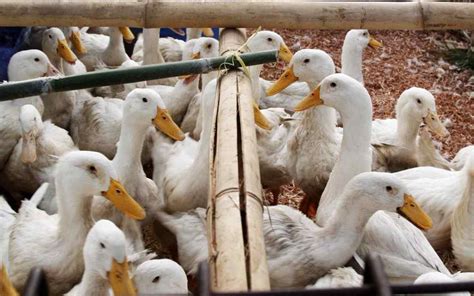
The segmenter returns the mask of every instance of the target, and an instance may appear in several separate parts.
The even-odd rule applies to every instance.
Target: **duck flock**
[[[213,130],[212,121],[216,94],[217,72],[206,74],[57,93],[0,102],[0,186],[4,195],[0,199],[0,250],[1,256],[0,295],[13,295],[23,292],[29,272],[34,267],[41,267],[46,273],[50,295],[125,295],[171,293],[188,294],[188,276],[196,276],[198,263],[209,259],[206,214],[209,186],[209,145]],[[249,67],[253,98],[259,107],[254,108],[262,186],[278,196],[280,186],[293,182],[307,194],[298,209],[275,203],[264,208],[263,228],[271,288],[319,288],[361,286],[363,277],[347,264],[353,257],[358,261],[370,253],[380,257],[391,282],[428,283],[474,280],[474,237],[474,147],[466,145],[451,162],[443,158],[432,139],[432,133],[443,139],[449,133],[438,116],[435,98],[428,90],[414,86],[401,92],[396,105],[396,118],[373,120],[371,96],[364,86],[362,55],[367,46],[376,49],[382,45],[365,30],[349,30],[342,49],[342,69],[338,74],[330,54],[318,49],[302,49],[293,55],[279,34],[269,31],[257,31],[246,42],[247,51],[277,50],[287,66],[280,78],[273,82],[259,78],[263,65]],[[68,27],[33,29],[31,39],[37,42],[37,48],[20,51],[11,58],[8,67],[9,80],[13,82],[48,76],[63,76],[95,71],[218,56],[219,43],[206,28],[188,29],[188,41],[160,37],[160,29],[145,29],[136,42],[132,56],[128,57],[123,44],[136,38],[128,27],[96,29]],[[150,226],[157,241],[164,246],[177,245],[176,261],[160,258],[159,250],[144,249],[143,228]],[[451,273],[437,254],[451,250],[462,272]]]

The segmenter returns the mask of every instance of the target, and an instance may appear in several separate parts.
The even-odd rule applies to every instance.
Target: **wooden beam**
[[[0,4],[0,26],[30,26],[34,25],[57,26],[118,26],[151,27],[255,27],[301,29],[350,29],[355,28],[378,29],[413,29],[417,30],[474,29],[474,6],[470,3],[450,3],[416,2],[397,3],[385,2],[349,2],[257,1],[223,0],[207,1],[135,1],[127,0],[123,1],[75,0],[66,2],[58,1],[2,0]]]

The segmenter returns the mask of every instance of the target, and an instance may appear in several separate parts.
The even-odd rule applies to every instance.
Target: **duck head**
[[[13,55],[10,60],[8,67],[8,76],[10,81],[19,81],[40,78],[38,77],[53,76],[58,75],[59,71],[52,65],[45,53],[41,52],[43,51],[32,49],[34,50],[29,50],[21,51]]]
[[[49,56],[54,55],[58,55],[67,62],[74,65],[77,60],[76,56],[70,48],[66,39],[63,32],[58,28],[53,27],[48,29],[43,32],[42,44],[42,48],[45,53],[49,54]]]
[[[188,283],[186,274],[181,266],[172,260],[166,259],[153,259],[145,262],[139,265],[134,273],[134,281],[140,294],[184,294],[188,293],[187,284]]]
[[[374,212],[381,210],[398,213],[422,230],[429,230],[432,226],[432,220],[415,201],[414,197],[409,194],[406,187],[401,179],[390,173],[372,172],[366,172],[358,175],[351,179],[344,190],[353,194],[354,202],[360,203],[361,207],[365,210],[369,210]]]
[[[274,32],[270,31],[259,31],[249,38],[247,45],[248,49],[252,52],[264,51],[273,50],[278,50],[278,57],[287,63],[291,61],[292,56],[291,50],[288,48],[283,39],[280,35]]]
[[[123,233],[115,224],[108,220],[100,220],[94,224],[89,232],[85,241],[83,253],[86,272],[91,272],[104,280],[108,281],[115,295],[125,296],[128,295],[136,295],[135,288],[130,276],[129,271],[126,253],[126,239]]]
[[[331,57],[325,51],[314,49],[304,49],[297,52],[292,58],[288,66],[279,78],[266,92],[268,96],[270,96],[278,93],[296,81],[303,81],[311,85],[317,84],[327,76],[335,73],[335,66]]]
[[[37,157],[36,150],[36,140],[43,128],[43,124],[41,116],[38,110],[32,105],[26,104],[21,107],[20,114],[20,123],[22,135],[21,160],[24,163],[31,163],[35,162]]]
[[[113,205],[127,216],[133,219],[141,220],[145,218],[145,211],[127,192],[118,179],[118,175],[113,166],[112,162],[103,155],[103,154],[91,151],[72,151],[60,157],[56,166],[56,172],[55,176],[57,188],[61,188],[62,192],[73,192],[77,195],[86,197],[97,196],[102,196],[111,201]],[[75,201],[64,201],[72,203]]]
[[[126,96],[124,107],[124,121],[128,124],[132,124],[146,129],[152,123],[158,131],[159,130],[168,136],[175,140],[184,140],[184,134],[171,117],[162,99],[158,93],[151,89],[135,89]]]
[[[409,119],[419,126],[422,122],[425,123],[430,131],[442,137],[449,135],[449,133],[438,117],[436,110],[436,105],[434,96],[426,89],[416,87],[412,87],[404,91],[400,96],[397,102],[396,109],[397,116],[403,113],[407,115]]]

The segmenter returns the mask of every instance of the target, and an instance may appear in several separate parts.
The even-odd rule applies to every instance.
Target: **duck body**
[[[24,105],[20,115],[25,122],[22,125],[23,135],[15,147],[8,161],[0,174],[2,182],[2,186],[9,191],[11,195],[17,197],[18,202],[26,196],[31,196],[42,183],[47,182],[53,182],[53,170],[58,157],[70,151],[76,150],[73,142],[66,131],[56,126],[49,121],[41,122],[41,116],[34,106],[30,105]],[[35,122],[30,130],[27,127],[31,122]]]

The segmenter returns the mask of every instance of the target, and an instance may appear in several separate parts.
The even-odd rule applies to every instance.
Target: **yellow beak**
[[[181,130],[172,119],[168,111],[168,110],[157,107],[157,113],[153,121],[155,128],[159,130],[171,138],[175,140],[180,141],[184,139],[185,138],[184,134]]]
[[[291,51],[284,42],[280,45],[279,52],[279,58],[288,63],[290,62],[293,56],[292,52]]]
[[[262,112],[260,110],[256,102],[253,102],[254,118],[256,125],[263,129],[270,130],[272,127],[270,123],[266,118]]]
[[[405,194],[404,197],[404,205],[397,209],[398,213],[406,218],[416,226],[423,230],[429,230],[432,226],[432,221],[430,217],[426,214],[411,195]]]
[[[114,258],[112,262],[112,267],[108,274],[108,280],[111,287],[115,296],[136,296],[136,290],[132,281],[129,275],[128,268],[128,264],[126,258],[123,263],[118,263]]]
[[[73,64],[76,62],[77,58],[76,56],[69,47],[66,40],[64,39],[62,40],[58,40],[57,49],[58,54],[66,61],[71,64]]]
[[[438,116],[436,112],[434,112],[430,111],[426,117],[424,119],[425,124],[427,125],[430,130],[431,131],[439,136],[444,137],[449,135],[449,133],[445,126],[443,125]]]
[[[376,39],[369,35],[369,42],[368,44],[371,48],[376,49],[380,47],[382,47],[382,43],[376,40]]]
[[[213,32],[212,28],[201,28],[203,35],[207,37],[212,37],[214,36],[214,32]]]
[[[127,192],[123,186],[120,182],[111,178],[110,183],[108,190],[102,193],[103,196],[113,203],[116,208],[132,219],[141,220],[145,218],[145,211]]]
[[[293,67],[288,67],[284,72],[279,78],[279,79],[270,86],[266,91],[267,96],[271,96],[276,94],[280,92],[293,83],[293,82],[298,81],[298,77],[296,77],[293,71]]]
[[[72,32],[70,39],[75,49],[76,49],[77,53],[81,55],[87,53],[87,50],[83,44],[80,36],[80,32]]]
[[[191,57],[193,59],[200,59],[200,52],[195,52],[197,53],[193,53]]]
[[[31,132],[25,134],[22,138],[21,159],[22,162],[26,164],[30,164],[36,161],[37,157],[36,148],[36,141],[35,132],[33,131],[29,131]]]
[[[8,276],[8,274],[6,270],[6,267],[2,265],[1,267],[0,278],[0,295],[9,296],[19,296],[18,292],[16,291],[11,282]]]
[[[322,99],[320,97],[320,86],[317,87],[317,88],[313,90],[314,91],[298,103],[295,107],[294,111],[298,112],[299,111],[303,111],[310,108],[314,106],[322,105],[324,103]]]
[[[130,31],[129,27],[119,27],[119,29],[122,34],[124,39],[127,43],[131,43],[134,39],[135,37],[131,30]]]

